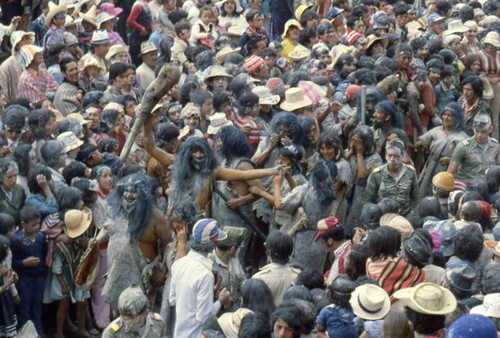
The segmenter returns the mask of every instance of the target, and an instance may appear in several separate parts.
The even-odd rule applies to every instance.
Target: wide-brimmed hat
[[[296,8],[294,15],[295,13],[295,18],[299,21],[300,21],[303,13],[307,10],[311,9],[314,6],[311,4],[307,4],[309,5],[301,5]]]
[[[97,28],[100,29],[102,24],[107,21],[112,20],[117,16],[110,15],[109,13],[105,12],[101,12],[101,13],[97,15],[96,19],[97,23]]]
[[[330,65],[333,67],[335,67],[337,61],[340,56],[344,54],[349,54],[354,55],[355,51],[356,51],[355,47],[351,46],[349,47],[342,44],[339,44],[331,48],[330,54],[332,59],[332,63]]]
[[[241,26],[231,26],[224,34],[224,35],[231,36],[239,36],[239,37],[243,35],[245,31]]]
[[[70,238],[76,238],[80,236],[87,230],[91,223],[92,219],[92,211],[88,208],[84,207],[83,210],[79,210],[73,209],[66,212],[64,219],[64,231],[66,235]]]
[[[266,86],[269,90],[280,89],[287,89],[291,86],[287,85],[285,85],[282,79],[277,77],[272,77],[274,78],[271,78],[267,81]]]
[[[201,113],[199,107],[194,104],[190,102],[191,103],[186,104],[186,106],[182,109],[181,113],[181,117],[184,118],[194,115],[198,117],[199,118],[201,118]]]
[[[86,58],[84,62],[80,71],[84,71],[86,68],[94,66],[102,70],[103,67],[98,61],[95,57],[91,56],[91,57]]]
[[[456,299],[450,290],[432,283],[421,283],[414,287],[410,287],[398,290],[392,296],[399,299],[407,306],[418,313],[430,315],[445,315],[454,311],[457,304]]]
[[[83,117],[82,114],[78,113],[72,113],[65,116],[67,117],[65,118],[78,120],[78,121],[82,126],[86,125],[90,127],[90,124],[93,122],[90,120],[88,120]]]
[[[67,13],[67,7],[65,4],[61,4],[57,5],[53,2],[51,0],[48,4],[48,12],[45,19],[45,22],[48,27],[50,27],[52,20],[56,14],[60,13],[62,12]]]
[[[64,26],[66,28],[72,25],[76,25],[80,23],[81,23],[82,20],[80,18],[76,19],[69,15],[66,15],[66,20]]]
[[[477,314],[482,315],[487,317],[500,318],[500,293],[491,293],[493,294],[488,294],[484,297],[483,304],[474,307],[470,310],[470,314]]]
[[[499,33],[495,31],[490,31],[486,36],[484,40],[483,39],[483,44],[491,44],[497,48],[500,48],[500,40]]]
[[[154,43],[150,41],[145,41],[141,43],[141,51],[139,55],[140,56],[144,55],[151,52],[155,52],[159,50],[158,49]]]
[[[236,6],[235,11],[236,13],[240,13],[243,12],[243,8],[239,0],[232,0],[234,1]],[[219,9],[223,7],[223,5],[229,0],[222,0],[216,3],[215,4]]]
[[[284,111],[292,111],[309,106],[313,103],[311,101],[300,88],[291,88],[285,91],[285,101],[279,105]]]
[[[294,62],[298,62],[310,56],[311,54],[311,50],[304,46],[299,44],[288,54],[288,58]]]
[[[90,42],[95,45],[110,43],[110,40],[109,35],[107,31],[103,29],[99,30],[97,30],[93,32],[92,37]]]
[[[13,55],[16,51],[15,50],[16,45],[20,42],[21,42],[24,37],[27,36],[29,37],[29,44],[33,44],[35,40],[35,33],[33,32],[18,31],[14,31],[11,35],[10,40],[12,48],[12,51]]]
[[[446,18],[442,16],[437,13],[433,13],[429,15],[427,22],[428,25],[441,23],[445,21],[446,19]]]
[[[214,135],[223,127],[228,126],[232,126],[233,122],[227,119],[225,113],[215,113],[209,117],[210,121],[210,124],[207,129],[207,134]]]
[[[326,88],[327,87],[321,86],[311,81],[299,81],[299,82],[298,86],[311,101],[312,105],[316,105],[320,102],[322,98],[325,98],[327,93]]]
[[[367,49],[369,49],[375,42],[380,41],[385,49],[388,45],[388,39],[385,37],[378,37],[374,34],[372,34],[367,37],[366,36],[367,42]]]
[[[43,48],[39,46],[35,45],[25,45],[20,48],[20,53],[21,57],[23,60],[26,67],[30,65],[35,55],[43,52]]]
[[[115,17],[121,14],[123,10],[122,8],[116,7],[115,7],[113,3],[103,3],[99,6],[99,10],[98,13],[101,13],[106,12],[112,16]]]
[[[401,243],[413,233],[413,228],[408,220],[404,217],[394,213],[388,213],[383,215],[380,219],[380,226],[388,226],[395,229],[400,233],[401,237]]]
[[[84,20],[96,27],[98,26],[97,19],[96,21],[97,13],[96,15],[97,9],[96,5],[93,5],[88,11],[84,13],[80,13],[79,17],[83,20]]]
[[[233,79],[233,77],[227,73],[223,66],[217,65],[212,65],[214,66],[210,66],[206,73],[207,75],[204,80],[206,83],[206,81],[215,77],[225,77],[229,79]]]
[[[371,284],[365,284],[357,287],[352,293],[350,301],[352,307],[355,315],[365,320],[378,320],[384,318],[390,310],[391,304],[389,296],[385,290],[377,285]]]
[[[71,131],[67,131],[62,133],[57,136],[57,140],[63,143],[65,147],[65,152],[68,152],[78,148],[83,144],[83,141],[77,138],[77,136]]]
[[[193,234],[193,238],[196,243],[205,244],[214,243],[222,241],[227,238],[227,234],[223,231],[218,228],[217,220],[208,218],[204,218],[197,221],[193,227],[192,234]]]
[[[280,100],[280,99],[279,95],[272,95],[267,87],[263,86],[258,86],[254,88],[253,87],[252,92],[255,94],[259,96],[259,104],[264,105],[273,105],[277,104]]]
[[[241,322],[246,315],[255,313],[251,310],[246,308],[240,308],[234,312],[225,313],[217,320],[226,338],[237,338],[240,327]]]
[[[217,52],[216,56],[216,60],[220,63],[222,63],[228,55],[240,52],[241,48],[241,47],[234,48],[234,49],[230,46],[226,46],[218,52]]]
[[[123,53],[128,53],[129,51],[129,47],[127,44],[126,46],[116,44],[118,45],[115,45],[111,46],[108,52],[105,57],[106,61],[108,61],[113,57],[118,54]]]
[[[301,26],[300,22],[294,19],[290,19],[285,23],[284,30],[282,35],[282,39],[286,39],[286,35],[291,26],[297,27],[300,30],[302,30],[302,26]]]
[[[468,31],[468,27],[466,27],[460,19],[456,19],[458,20],[453,20],[448,23],[447,30],[444,31],[442,35],[444,37],[453,34],[460,33],[464,33]]]
[[[452,269],[448,269],[446,272],[446,276],[449,282],[449,284],[462,291],[471,292],[473,291],[473,285],[476,275],[475,271],[467,264],[461,264]]]

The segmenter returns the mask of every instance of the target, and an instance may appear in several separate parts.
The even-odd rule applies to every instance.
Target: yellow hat
[[[451,173],[444,171],[446,172],[441,172],[435,175],[432,180],[432,184],[438,188],[442,190],[450,192],[454,190],[455,184],[453,175]]]
[[[307,10],[312,8],[314,6],[311,4],[307,5],[302,5],[298,6],[295,12],[295,17],[299,22],[301,19],[301,17],[303,13]]]
[[[64,219],[64,230],[66,234],[69,238],[76,238],[80,236],[87,230],[91,223],[92,219],[92,211],[88,208],[84,208],[83,210],[79,210],[73,209],[66,212]]]
[[[282,36],[283,39],[286,39],[286,36],[291,26],[296,27],[300,30],[302,30],[302,26],[301,26],[300,22],[294,19],[290,19],[285,23],[284,30]]]

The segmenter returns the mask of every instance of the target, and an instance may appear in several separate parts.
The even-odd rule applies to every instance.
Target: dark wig
[[[238,333],[238,338],[268,338],[271,334],[271,330],[269,321],[269,317],[265,317],[261,314],[249,313],[243,317],[241,321],[240,326]]]
[[[364,229],[372,230],[379,227],[379,223],[380,219],[384,213],[380,207],[376,204],[372,203],[365,203],[361,212],[360,218],[361,224]],[[399,204],[396,209],[399,210]]]
[[[242,307],[247,308],[253,311],[254,313],[263,315],[267,318],[269,318],[271,314],[275,309],[275,306],[272,301],[272,295],[270,290],[267,284],[263,281],[259,279],[247,279],[241,287]]]
[[[216,138],[222,142],[222,148],[218,150],[219,154],[223,158],[228,159],[242,157],[248,157],[250,153],[250,146],[247,138],[240,129],[234,126],[227,126],[220,129],[216,134]]]
[[[379,102],[385,100],[385,96],[377,87],[373,86],[366,86],[366,101],[367,107],[366,111],[367,113],[366,120],[366,124],[370,125],[373,115],[375,111],[375,105]],[[359,91],[356,96],[357,108],[357,119],[356,124],[361,120],[361,114],[362,110],[361,103],[361,91]],[[369,108],[369,104],[370,106],[372,108]]]
[[[278,134],[280,126],[284,126],[288,128],[290,138],[294,144],[303,144],[302,140],[304,136],[304,132],[302,128],[298,122],[297,116],[290,112],[280,112],[274,116],[271,120],[269,124],[272,131]]]
[[[472,262],[476,261],[479,257],[483,248],[483,243],[484,239],[481,230],[475,225],[468,225],[456,232],[453,242],[455,250],[455,255],[459,258],[463,260],[467,260]]]
[[[386,226],[381,226],[370,233],[367,239],[367,244],[370,256],[373,260],[384,259],[392,257],[396,257],[399,250],[401,246],[401,238],[399,233],[396,229]]]
[[[376,145],[375,143],[373,130],[370,127],[366,126],[360,126],[351,131],[349,135],[349,140],[351,140],[353,135],[355,135],[355,134],[359,136],[364,145],[364,156],[368,156],[372,155],[375,151],[376,149]]]
[[[301,285],[310,290],[317,288],[323,288],[324,286],[324,278],[322,274],[320,272],[312,270],[303,270],[297,277],[296,282],[295,280],[295,285]]]
[[[80,202],[82,201],[83,195],[80,189],[74,187],[68,186],[70,187],[64,187],[59,190],[56,197],[57,201],[59,207],[60,219],[64,219],[65,212],[71,209],[78,209]]]
[[[192,91],[193,91],[199,88],[199,84],[193,81],[188,81],[184,83],[180,89],[180,96],[179,101],[182,106],[186,105],[187,103],[191,101],[191,97]]]
[[[444,328],[446,316],[442,315],[432,315],[422,314],[417,312],[406,306],[405,307],[405,312],[408,319],[412,324],[413,330],[418,333],[423,335],[427,335],[432,334]]]
[[[466,78],[462,81],[462,86],[463,88],[466,84],[470,84],[474,92],[477,97],[482,98],[484,86],[482,81],[478,76],[474,75]]]
[[[322,134],[318,141],[317,149],[318,153],[319,153],[322,146],[326,146],[328,148],[332,148],[332,146],[335,150],[335,154],[334,161],[337,161],[343,158],[343,153],[342,142],[341,140],[336,134],[333,130],[328,130]],[[320,158],[322,158],[321,154],[320,153]]]
[[[232,103],[232,99],[231,95],[228,91],[221,89],[219,89],[213,93],[213,99],[212,103],[215,110],[217,112],[221,111],[220,108],[223,105],[227,103]]]
[[[299,311],[298,307],[290,304],[282,304],[273,312],[271,317],[271,321],[273,328],[277,321],[282,321],[286,323],[289,327],[293,329],[293,338],[299,338],[301,334],[301,330],[302,322],[300,310]]]
[[[321,207],[326,207],[330,205],[336,198],[336,194],[334,188],[336,180],[337,174],[337,168],[334,162],[329,160],[321,159],[315,165],[311,173],[309,180],[310,184],[314,187],[316,193]]]
[[[284,303],[291,300],[296,299],[305,300],[303,301],[311,302],[313,301],[310,292],[306,287],[302,286],[295,285],[286,290],[284,294],[283,293],[282,303]]]
[[[26,127],[26,121],[28,117],[29,111],[28,109],[20,105],[11,105],[4,111],[4,115],[2,121],[5,127],[10,128],[14,130],[21,131]]]

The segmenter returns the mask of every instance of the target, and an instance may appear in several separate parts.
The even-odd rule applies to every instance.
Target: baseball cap
[[[317,224],[317,235],[314,241],[318,241],[319,237],[322,235],[330,232],[340,228],[342,226],[337,218],[333,216],[320,220]]]
[[[198,243],[203,244],[213,243],[225,240],[227,238],[227,234],[223,231],[219,230],[217,221],[214,219],[205,218],[200,220],[196,222],[193,228],[193,236],[194,240]]]

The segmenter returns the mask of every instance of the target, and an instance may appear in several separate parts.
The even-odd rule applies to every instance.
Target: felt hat
[[[439,234],[441,241],[440,249],[439,250],[445,257],[449,257],[453,255],[454,251],[453,238],[455,237],[456,231],[454,224],[449,220],[443,220],[439,221],[425,221],[423,228],[427,230],[432,233],[433,232]]]
[[[246,315],[255,313],[251,310],[246,308],[240,308],[234,312],[225,313],[219,317],[217,321],[223,332],[226,338],[237,338],[240,327],[241,322]]]
[[[444,31],[442,35],[444,37],[448,36],[448,35],[460,33],[464,33],[468,31],[468,27],[464,25],[462,21],[459,19],[455,20],[453,20],[448,23],[447,30]]]
[[[471,337],[492,338],[497,338],[498,336],[497,330],[495,325],[493,321],[489,318],[482,315],[476,314],[466,314],[455,320],[447,329],[445,337],[448,338],[467,338]]]
[[[258,56],[254,55],[252,55],[244,60],[246,72],[249,74],[252,74],[258,70],[261,66],[265,64],[264,59]]]
[[[282,35],[282,39],[286,39],[286,37],[287,33],[291,26],[296,27],[300,30],[302,30],[302,26],[301,26],[300,22],[294,19],[290,19],[285,23],[284,30]]]
[[[298,62],[310,56],[311,54],[311,50],[304,46],[299,44],[288,54],[288,58],[294,62]]]
[[[98,24],[96,19],[97,15],[97,9],[96,5],[92,5],[92,7],[85,13],[80,13],[80,16],[79,16],[82,20],[86,21],[96,27],[98,27]]]
[[[201,244],[206,244],[219,242],[224,240],[227,238],[227,234],[223,231],[218,228],[218,222],[214,219],[205,218],[199,220],[194,224],[192,232],[195,242]]]
[[[258,86],[252,89],[252,93],[253,93],[259,96],[259,104],[264,105],[273,105],[277,104],[280,100],[280,99],[279,95],[272,95],[267,87],[263,86]]]
[[[453,175],[450,173],[445,171],[437,174],[432,178],[432,184],[438,188],[442,190],[450,192],[454,190],[454,186],[455,186]]]
[[[330,64],[333,68],[335,66],[338,59],[341,55],[345,54],[349,54],[354,55],[355,51],[355,47],[351,46],[349,47],[342,44],[335,45],[337,46],[332,47],[330,54],[332,58],[332,63]]]
[[[77,138],[77,136],[71,131],[67,131],[62,133],[57,136],[57,140],[63,143],[65,147],[65,151],[68,152],[78,148],[83,144],[83,141]]]
[[[93,32],[92,37],[90,42],[93,44],[97,45],[101,44],[110,43],[110,41],[108,33],[106,30],[100,29],[102,30],[97,30]]]
[[[445,315],[454,311],[457,304],[455,297],[450,290],[432,283],[421,283],[414,287],[410,287],[398,290],[392,295],[397,299],[399,299],[407,306],[418,313],[430,315]]]
[[[241,48],[242,47],[233,48],[229,46],[226,46],[218,52],[217,52],[216,56],[217,62],[218,60],[221,64],[224,61],[227,56],[231,54],[240,52]]]
[[[66,212],[64,219],[64,230],[66,235],[70,238],[76,238],[80,236],[87,230],[91,223],[92,219],[92,211],[88,208],[85,207],[83,210],[72,209]]]
[[[425,265],[429,260],[432,254],[432,247],[428,240],[423,237],[417,233],[413,233],[411,236],[404,240],[403,245],[403,250],[406,257],[411,257],[420,264]]]
[[[112,46],[111,46],[108,52],[105,57],[106,61],[109,61],[110,59],[118,54],[123,53],[128,53],[129,51],[129,46],[118,45],[114,45]]]
[[[303,13],[307,10],[311,9],[314,6],[311,4],[307,5],[302,5],[298,6],[296,10],[295,11],[295,18],[299,21],[300,21]]]
[[[482,304],[474,307],[470,310],[470,314],[475,314],[482,315],[487,317],[500,318],[500,293],[492,293],[485,296]]]
[[[475,271],[467,264],[461,264],[452,269],[447,269],[446,276],[450,284],[461,291],[472,292],[474,288],[472,288],[476,275]]]
[[[63,13],[61,12],[67,13],[67,6],[64,4],[60,4],[58,5],[51,1],[48,4],[48,12],[45,19],[45,22],[48,27],[50,27],[52,20],[57,13]]]
[[[365,284],[357,287],[352,293],[350,301],[351,305],[356,316],[365,320],[378,320],[384,318],[390,310],[391,304],[389,296],[385,290],[378,285],[370,284]]]
[[[207,129],[207,134],[211,135],[215,135],[222,127],[228,126],[232,126],[233,122],[227,119],[225,113],[215,113],[209,117],[210,121],[210,124]]]
[[[84,125],[91,126],[89,125],[93,122],[90,120],[88,120],[83,117],[80,113],[71,113],[66,116],[66,118],[70,118],[73,119],[78,120],[81,125],[84,126]]]
[[[369,49],[375,42],[380,41],[385,49],[388,45],[388,39],[385,37],[377,37],[376,35],[372,34],[367,37],[366,36],[367,42],[367,49]]]
[[[20,52],[21,57],[23,60],[26,67],[30,65],[35,55],[43,52],[43,48],[36,45],[25,45],[21,47]]]
[[[317,242],[321,235],[331,232],[337,229],[340,229],[342,226],[340,222],[336,217],[332,216],[328,217],[328,218],[320,220],[317,224],[317,234],[315,238],[315,242],[316,240]]]
[[[443,23],[444,22],[446,18],[442,16],[437,13],[433,13],[429,15],[427,22],[428,25],[435,24]]]
[[[500,40],[499,33],[495,31],[490,31],[486,36],[483,41],[483,44],[490,44],[496,47],[496,48],[500,48]]]
[[[155,52],[159,50],[158,49],[154,43],[150,41],[145,41],[141,43],[141,51],[139,55],[140,56],[144,55],[151,52]]]
[[[284,111],[292,111],[309,106],[313,103],[311,101],[300,88],[294,88],[290,88],[286,90],[285,95],[285,101],[279,105]]]
[[[141,288],[137,284],[134,284],[123,291],[120,295],[118,299],[118,310],[121,315],[128,316],[134,316],[138,314],[142,313],[149,303],[148,299]]]
[[[235,3],[235,11],[236,13],[240,13],[243,12],[243,8],[239,0],[233,0]],[[222,0],[220,1],[215,3],[215,4],[219,9],[222,8],[227,1],[228,0]]]
[[[275,78],[271,78],[267,81],[266,86],[269,90],[278,89],[288,89],[290,86],[284,84],[283,80],[281,78],[273,77]]]
[[[35,33],[33,32],[18,31],[14,31],[10,36],[10,40],[12,48],[12,51],[13,55],[16,51],[15,50],[16,45],[23,40],[24,37],[27,36],[29,41],[28,43],[30,44],[34,44],[35,38]]]
[[[199,107],[192,103],[188,103],[182,110],[181,115],[182,118],[185,118],[194,115],[198,117],[199,118],[201,118],[201,113]]]
[[[229,79],[233,79],[233,77],[226,72],[225,68],[219,65],[213,65],[208,68],[206,73],[207,75],[205,78],[205,82],[210,79],[214,78],[215,77],[224,77]]]
[[[231,36],[241,36],[244,34],[245,30],[240,26],[230,26],[226,33],[224,33],[224,35]]]
[[[227,234],[227,238],[224,241],[224,245],[228,247],[237,247],[242,244],[248,232],[247,228],[243,227],[241,227],[225,226],[225,227],[221,229]]]
[[[395,229],[400,233],[401,237],[401,242],[403,243],[405,239],[409,237],[413,233],[413,229],[410,222],[404,217],[394,213],[388,213],[383,215],[380,219],[380,226],[388,226]]]
[[[102,3],[99,7],[99,11],[97,12],[101,13],[105,12],[109,14],[114,17],[116,17],[122,13],[123,9],[115,6],[113,3]]]

